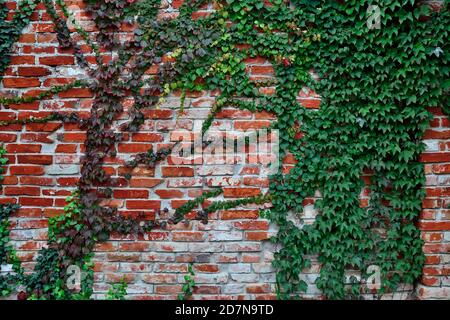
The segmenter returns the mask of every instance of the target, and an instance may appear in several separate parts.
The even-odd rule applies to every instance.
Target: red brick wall
[[[424,141],[427,146],[426,152],[422,155],[421,160],[425,163],[426,181],[426,198],[423,203],[423,210],[420,219],[420,227],[422,231],[422,237],[425,242],[424,249],[426,256],[426,264],[423,270],[423,274],[421,283],[418,287],[418,296],[424,299],[433,298],[439,298],[450,299],[450,281],[449,277],[450,273],[450,129],[448,117],[444,115],[440,109],[433,109],[434,119],[430,124],[430,127],[425,134]]]
[[[180,291],[189,262],[194,262],[197,287],[194,298],[215,299],[237,299],[274,298],[275,276],[271,266],[273,248],[265,240],[276,228],[260,217],[256,206],[247,206],[214,214],[207,225],[194,221],[179,224],[166,231],[157,230],[139,238],[113,236],[111,240],[96,247],[95,262],[95,293],[99,298],[108,290],[110,283],[119,281],[124,275],[129,283],[128,294],[134,299],[152,299],[175,298]],[[3,184],[0,201],[19,203],[22,208],[14,215],[11,237],[27,270],[32,270],[37,251],[46,244],[48,218],[62,213],[66,198],[75,187],[79,176],[79,160],[83,153],[84,132],[75,125],[55,123],[0,126],[0,142],[4,143],[10,160]],[[191,165],[175,166],[170,158],[153,169],[137,168],[131,181],[122,180],[122,185],[114,189],[113,200],[103,204],[119,207],[120,211],[130,214],[144,212],[152,217],[159,208],[176,208],[187,200],[197,197],[206,187],[224,186],[226,199],[265,192],[268,186],[267,171],[262,164],[245,165],[233,163],[222,164],[206,162]],[[422,282],[417,291],[419,298],[449,298],[450,222],[449,198],[450,164],[450,135],[449,122],[439,109],[432,109],[435,116],[426,135],[427,152],[422,156],[427,176],[427,198],[424,202],[420,223],[425,241],[424,251],[427,256]],[[57,84],[64,84],[86,76],[75,64],[72,52],[59,48],[53,26],[43,6],[39,5],[32,22],[14,47],[12,60],[0,88],[0,94],[33,94]],[[187,96],[185,113],[178,117],[179,97],[172,95],[159,109],[146,113],[147,119],[140,133],[128,135],[118,146],[118,158],[108,160],[106,164],[107,171],[114,176],[123,176],[124,162],[136,153],[158,148],[176,140],[169,132],[175,128],[190,130],[198,128],[200,120],[206,118],[214,100],[214,92],[205,92],[200,95]],[[73,89],[41,102],[12,106],[0,109],[0,120],[43,116],[52,111],[62,111],[88,113],[92,104],[92,96],[87,89]],[[218,115],[212,126],[218,130],[265,127],[274,119],[271,115],[227,108]],[[271,65],[262,59],[249,61],[248,70],[254,78],[271,76]],[[321,297],[313,284],[320,267],[314,262],[312,267],[304,272],[304,278],[310,285],[307,297]],[[298,97],[306,108],[318,108],[320,101],[315,95]],[[76,18],[88,31],[95,31],[85,12],[76,10]],[[180,1],[169,0],[160,14],[173,14]],[[307,218],[313,219],[314,212],[311,205],[306,212]],[[71,0],[70,4],[83,8],[82,1]],[[8,7],[14,10],[15,2],[9,2]],[[413,289],[408,286],[405,291],[410,294]]]

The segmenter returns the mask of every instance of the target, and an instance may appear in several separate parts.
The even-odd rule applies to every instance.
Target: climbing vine
[[[182,291],[183,293],[178,294],[178,300],[185,300],[189,299],[193,295],[196,284],[195,281],[195,273],[192,264],[189,264],[188,269],[188,274],[184,276],[184,280],[185,282],[182,287]]]
[[[124,278],[120,282],[113,284],[111,288],[108,291],[106,296],[106,300],[125,300],[125,296],[127,295],[127,289],[128,285]]]
[[[393,291],[402,283],[412,283],[420,276],[423,260],[419,231],[415,225],[424,195],[424,172],[417,158],[424,149],[421,140],[431,118],[427,107],[438,106],[448,109],[449,71],[448,27],[449,23],[448,2],[438,13],[414,0],[365,1],[276,0],[212,1],[216,10],[203,17],[193,20],[193,14],[210,1],[199,0],[185,1],[175,19],[157,19],[160,0],[85,1],[99,31],[94,39],[78,25],[62,0],[43,2],[55,25],[60,46],[74,48],[78,65],[87,71],[90,80],[50,89],[36,97],[1,98],[2,105],[41,100],[74,87],[87,87],[95,96],[90,116],[85,119],[69,117],[87,132],[78,190],[68,201],[65,215],[49,221],[49,248],[42,250],[35,272],[27,281],[28,294],[33,298],[89,298],[92,293],[90,276],[84,281],[81,293],[74,295],[65,285],[67,267],[74,265],[92,273],[90,259],[95,243],[109,239],[110,233],[136,234],[180,222],[193,210],[199,209],[197,219],[208,223],[208,213],[252,203],[260,204],[272,202],[272,206],[265,214],[280,230],[271,240],[279,246],[273,264],[277,272],[277,295],[283,299],[297,297],[308,288],[299,274],[311,265],[310,256],[316,254],[322,267],[316,285],[328,298],[339,299],[358,296],[365,292],[364,286],[346,279],[348,269],[360,271],[364,282],[369,264],[380,266],[382,283],[377,295]],[[201,132],[207,132],[217,114],[224,106],[273,113],[277,120],[270,127],[279,131],[281,159],[289,153],[298,161],[289,173],[280,172],[271,177],[270,194],[231,201],[211,201],[211,205],[200,209],[205,201],[219,196],[223,190],[207,190],[198,198],[177,209],[168,221],[146,221],[144,217],[133,219],[124,217],[114,208],[101,206],[101,201],[109,198],[119,179],[108,176],[102,166],[106,157],[116,157],[116,144],[122,141],[124,132],[138,132],[145,119],[144,111],[158,108],[172,92],[180,95],[180,113],[187,93],[214,89],[220,92]],[[4,22],[6,10],[0,11],[0,23],[9,26],[0,33],[0,50],[7,53],[35,7],[35,1],[23,1],[16,15],[22,24]],[[131,178],[133,168],[139,165],[154,167],[173,151],[172,147],[136,155],[128,164],[127,179]],[[274,66],[275,78],[252,80],[246,69],[245,60],[261,56]],[[320,111],[310,111],[296,100],[300,91],[313,89],[323,98]],[[68,19],[95,54],[97,67],[90,65],[66,25]],[[319,192],[320,196],[314,204],[318,214],[314,224],[302,224],[304,203]],[[129,120],[116,133],[115,122],[124,111],[123,100],[131,95],[135,104],[128,110]],[[367,4],[378,6],[381,12],[379,29],[370,27]],[[132,39],[124,41],[119,32],[122,24],[136,24]],[[360,194],[365,187],[370,189],[370,200],[367,206],[361,204]],[[44,121],[64,121],[67,116],[49,116]],[[0,72],[5,69],[9,61],[6,54],[0,64]],[[160,65],[155,75],[145,74],[154,65]],[[265,94],[266,87],[275,87],[273,94]],[[370,177],[370,185],[365,185],[363,177]]]

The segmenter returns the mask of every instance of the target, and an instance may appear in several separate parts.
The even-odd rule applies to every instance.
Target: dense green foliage
[[[303,258],[306,254],[318,253],[322,268],[316,284],[328,298],[344,298],[364,291],[358,287],[345,289],[345,269],[360,270],[364,278],[368,265],[378,265],[383,275],[379,294],[396,289],[399,283],[413,283],[420,275],[424,258],[421,252],[422,243],[419,231],[414,224],[419,215],[424,194],[422,187],[425,180],[423,168],[417,157],[425,149],[421,140],[431,117],[426,107],[448,105],[449,75],[449,12],[446,6],[440,14],[432,14],[414,1],[373,1],[372,4],[379,4],[381,12],[381,29],[368,29],[367,1],[293,1],[301,13],[297,26],[320,35],[321,41],[312,42],[303,55],[312,58],[310,66],[318,73],[320,80],[312,86],[323,98],[320,111],[302,122],[303,144],[293,141],[289,143],[291,150],[299,162],[289,175],[277,177],[271,187],[275,205],[270,216],[281,226],[275,241],[283,245],[283,249],[277,254],[275,264],[278,269],[278,284],[282,296],[306,287],[297,275],[310,263]],[[318,189],[323,197],[315,203],[319,213],[315,224],[299,229],[288,218],[288,212],[301,213],[303,199],[314,194]],[[370,203],[368,208],[360,207],[359,198],[363,185],[362,176],[364,172],[371,172]]]
[[[265,215],[280,228],[272,241],[280,246],[273,263],[277,271],[277,292],[280,298],[295,298],[308,287],[299,274],[311,264],[308,256],[317,255],[322,267],[316,284],[328,298],[337,299],[356,297],[365,292],[365,287],[346,279],[346,270],[358,270],[365,279],[368,265],[378,265],[383,273],[379,294],[395,290],[400,283],[412,283],[420,276],[423,260],[419,232],[414,224],[422,207],[424,175],[418,156],[424,149],[421,139],[431,117],[426,107],[437,106],[448,108],[449,72],[448,26],[450,22],[447,5],[440,13],[430,13],[415,0],[359,1],[292,0],[290,5],[280,0],[273,0],[269,7],[259,0],[227,0],[222,4],[216,2],[216,11],[199,19],[192,19],[192,14],[208,1],[186,1],[176,19],[155,19],[160,0],[139,1],[85,1],[99,30],[95,44],[81,28],[76,29],[96,54],[98,68],[90,68],[79,49],[75,50],[78,64],[87,70],[93,81],[86,84],[96,96],[90,118],[78,122],[87,132],[86,153],[83,159],[78,193],[69,202],[65,215],[50,222],[50,249],[44,251],[29,290],[37,298],[73,298],[61,281],[69,264],[89,268],[89,258],[96,242],[108,240],[110,232],[141,233],[156,227],[165,228],[165,222],[125,219],[115,209],[99,206],[100,200],[109,198],[117,181],[106,174],[102,166],[105,158],[116,154],[115,146],[123,137],[111,129],[112,122],[123,112],[122,99],[131,93],[136,103],[129,111],[130,121],[120,129],[124,132],[137,132],[145,119],[142,111],[157,108],[172,91],[180,92],[182,109],[187,91],[221,90],[211,113],[203,127],[203,132],[207,131],[216,113],[224,107],[232,106],[253,111],[269,111],[278,118],[271,128],[279,130],[281,158],[290,151],[298,162],[288,174],[279,173],[271,177],[270,194],[236,201],[216,201],[200,212],[197,218],[207,223],[208,213],[245,204],[272,201],[273,206]],[[275,70],[275,79],[251,80],[246,69],[246,59],[260,56],[271,62]],[[322,196],[314,204],[319,213],[314,223],[299,226],[292,217],[302,217],[304,201],[318,193]],[[220,195],[222,190],[213,190],[179,208],[169,222],[178,223],[192,210],[202,205],[205,200]],[[76,48],[61,17],[53,10],[51,1],[44,1],[56,26],[60,45]],[[307,87],[314,89],[322,98],[321,110],[317,111],[306,110],[297,100],[298,94]],[[137,15],[134,41],[120,42],[117,33],[122,22],[132,20]],[[145,165],[152,167],[167,154],[150,152],[137,156],[129,166]],[[367,21],[372,19],[367,10],[368,4],[380,6],[380,28],[369,28]],[[364,187],[363,174],[371,175],[369,207],[361,206],[360,195]],[[97,46],[117,53],[117,59],[104,64]],[[143,77],[150,66],[160,63],[166,53],[168,60],[153,77]],[[58,1],[66,19],[72,19],[62,1]],[[275,93],[267,96],[261,88],[275,86]],[[319,81],[310,75],[312,69],[318,74]],[[47,94],[60,92],[59,88]]]

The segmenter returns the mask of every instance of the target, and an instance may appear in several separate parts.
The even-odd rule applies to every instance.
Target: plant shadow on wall
[[[216,114],[225,106],[273,113],[278,119],[270,128],[279,129],[281,158],[289,152],[298,160],[291,172],[272,175],[269,195],[230,201],[216,201],[201,211],[197,218],[207,223],[208,213],[251,203],[260,204],[271,201],[272,208],[262,213],[280,228],[272,240],[279,248],[273,264],[277,271],[277,294],[280,299],[298,298],[308,288],[299,274],[312,263],[308,257],[317,253],[322,267],[316,285],[330,299],[356,298],[365,293],[366,287],[347,279],[347,270],[360,270],[363,283],[370,265],[380,266],[381,284],[374,293],[378,295],[394,291],[402,283],[413,283],[420,275],[424,259],[419,231],[415,226],[423,197],[424,171],[417,158],[424,149],[421,140],[431,118],[427,106],[448,106],[448,37],[449,13],[447,4],[438,12],[431,12],[416,1],[372,1],[381,11],[379,29],[368,26],[367,1],[291,1],[271,0],[266,5],[260,0],[213,2],[216,10],[209,15],[194,19],[193,14],[209,1],[185,1],[175,19],[156,19],[160,1],[85,1],[99,32],[94,39],[79,26],[62,0],[50,1],[44,3],[55,25],[61,47],[74,49],[78,64],[88,72],[90,79],[59,87],[32,98],[1,98],[0,103],[5,107],[11,104],[42,99],[73,87],[87,87],[96,95],[89,118],[80,118],[75,114],[55,114],[45,119],[29,119],[25,121],[62,121],[78,123],[87,133],[78,190],[69,200],[65,214],[49,221],[49,246],[41,251],[35,273],[25,276],[7,241],[8,217],[15,206],[2,206],[2,261],[14,261],[15,274],[2,279],[1,285],[25,284],[28,296],[38,299],[88,299],[92,294],[92,267],[90,261],[94,245],[100,241],[107,241],[111,233],[137,234],[183,221],[185,215],[221,193],[222,189],[206,190],[202,196],[185,204],[167,221],[125,218],[113,208],[101,206],[101,201],[110,197],[119,180],[107,175],[103,168],[104,159],[117,156],[115,148],[125,132],[137,132],[145,120],[144,111],[157,108],[172,91],[182,96],[181,110],[187,92],[216,90],[220,92],[202,131],[207,132]],[[246,71],[245,60],[253,57],[263,57],[273,64],[276,76],[274,80],[251,81]],[[314,203],[319,213],[314,224],[299,226],[292,217],[301,216],[306,198],[313,197],[318,191],[321,198]],[[312,88],[323,97],[319,112],[307,110],[296,99],[305,86]],[[156,153],[139,154],[128,166],[155,166],[170,154],[170,148]],[[97,67],[90,65],[66,26],[68,20],[95,54]],[[87,274],[77,294],[67,286],[68,269],[75,265]],[[128,111],[130,119],[117,134],[112,128],[115,120],[124,112],[123,102],[126,97],[134,98],[134,104]],[[120,42],[119,34],[121,23],[136,23],[133,40]],[[36,4],[32,1],[23,1],[18,14],[29,15]],[[364,187],[371,189],[369,205],[361,204],[360,195]],[[146,73],[153,65],[160,65],[156,75],[147,77]],[[192,283],[190,276],[184,295],[190,296]],[[366,187],[362,176],[370,174],[370,184]],[[266,87],[276,87],[271,95],[264,94]],[[315,70],[320,80],[311,77],[310,70]],[[108,62],[112,51],[116,57]],[[0,15],[3,25],[6,15]]]

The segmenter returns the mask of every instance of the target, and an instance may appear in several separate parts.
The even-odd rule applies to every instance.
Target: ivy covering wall
[[[42,249],[34,274],[24,276],[8,242],[8,216],[15,206],[2,207],[0,211],[0,262],[13,260],[17,274],[1,278],[0,285],[3,294],[10,293],[14,284],[26,284],[28,297],[39,299],[88,299],[92,294],[92,251],[95,243],[107,241],[112,233],[137,234],[179,223],[193,210],[210,200],[210,205],[202,209],[196,218],[207,224],[209,213],[251,203],[261,204],[271,202],[272,207],[259,213],[278,226],[278,233],[270,240],[278,246],[273,265],[277,272],[277,294],[280,299],[296,298],[307,289],[299,274],[311,264],[309,256],[317,254],[322,267],[316,285],[330,299],[357,298],[367,290],[360,282],[347,276],[347,270],[358,270],[366,280],[370,265],[380,266],[382,283],[377,295],[395,291],[400,283],[413,283],[420,277],[424,258],[420,233],[416,226],[424,194],[424,169],[418,159],[424,148],[422,138],[431,118],[427,107],[438,106],[448,110],[449,71],[449,12],[447,3],[437,12],[416,1],[326,1],[238,0],[214,1],[215,11],[209,15],[192,18],[207,1],[185,1],[174,19],[156,19],[160,1],[84,1],[99,31],[95,37],[83,30],[71,14],[64,1],[43,1],[55,25],[61,47],[74,49],[77,64],[87,72],[89,79],[54,88],[35,97],[0,98],[3,106],[42,99],[75,87],[89,88],[95,95],[94,104],[87,119],[74,114],[55,113],[44,119],[25,119],[19,123],[58,121],[75,123],[87,132],[78,190],[68,201],[64,215],[49,221],[49,248]],[[274,114],[277,120],[269,128],[279,130],[281,158],[291,153],[296,161],[294,168],[287,173],[282,170],[272,176],[268,194],[231,201],[213,201],[223,192],[220,188],[208,191],[177,209],[169,220],[130,219],[119,214],[116,209],[100,205],[102,200],[109,199],[118,181],[107,174],[103,167],[106,158],[116,156],[116,144],[123,140],[123,134],[138,132],[145,119],[143,111],[157,109],[170,93],[177,92],[182,96],[181,111],[186,93],[207,90],[220,92],[202,131],[207,132],[216,116],[224,107],[231,106],[254,112],[265,111]],[[22,1],[12,22],[6,20],[6,10],[0,12],[0,72],[9,64],[8,54],[36,5],[35,1]],[[251,80],[246,70],[245,60],[261,56],[272,63],[276,79]],[[140,165],[153,168],[170,154],[175,144],[164,149],[137,154],[127,165],[130,169]],[[75,294],[64,285],[69,265],[77,265],[88,273],[80,293]],[[300,226],[291,216],[302,216],[305,200],[319,193],[321,198],[314,203],[318,213],[315,223]],[[298,94],[308,87],[322,97],[320,111],[310,110],[298,103]],[[134,106],[128,110],[130,121],[121,127],[121,133],[114,132],[111,125],[123,111],[123,98],[134,97]],[[122,23],[136,23],[132,40],[122,41],[119,34]],[[372,29],[367,21],[374,18],[367,10],[369,5],[377,5],[380,11],[380,26]],[[81,49],[81,43],[88,46],[95,55],[96,69]],[[370,188],[370,202],[362,205],[360,196],[364,187]],[[156,76],[146,77],[146,70],[163,61]],[[83,41],[75,42],[67,26],[68,20]],[[109,61],[103,52],[114,52],[116,57]],[[275,87],[270,95],[261,88]],[[132,179],[130,170],[123,178]],[[369,174],[370,182],[363,180]]]

